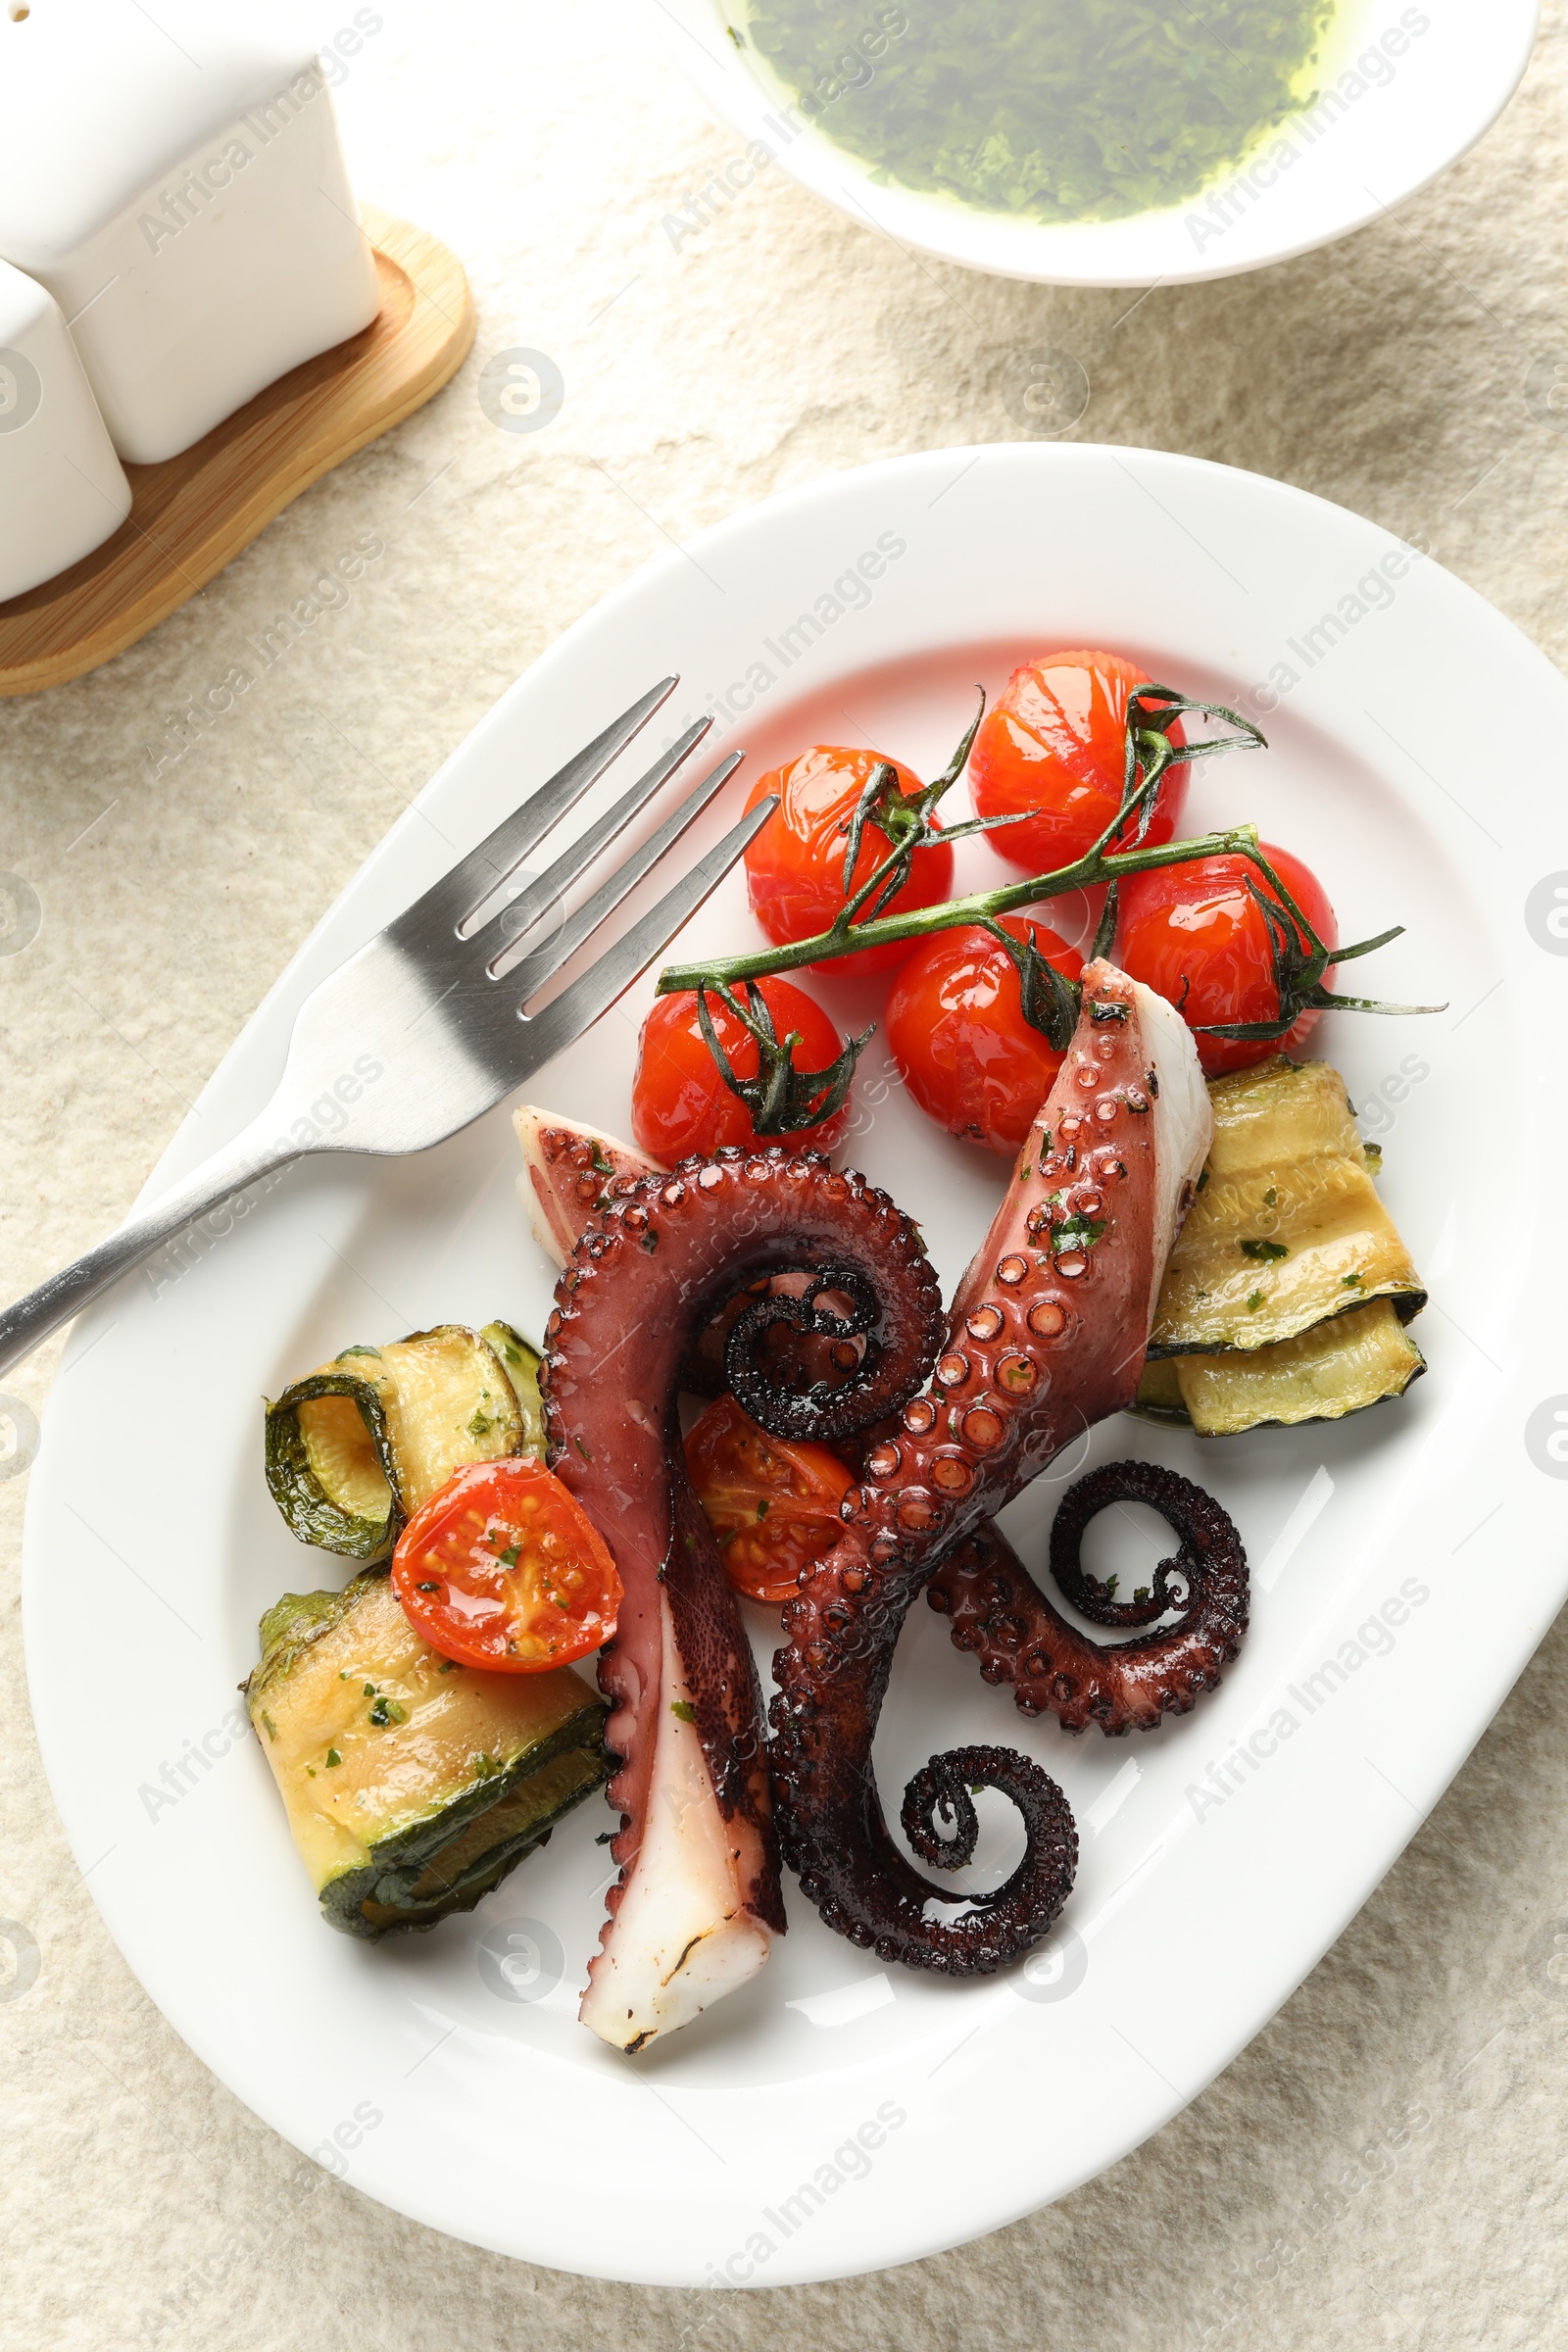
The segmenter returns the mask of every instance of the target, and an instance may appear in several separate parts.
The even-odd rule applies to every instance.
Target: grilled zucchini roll
[[[355,1346],[294,1384],[266,1408],[266,1459],[268,1486],[286,1524],[302,1543],[370,1562],[390,1555],[403,1523],[463,1465],[507,1454],[532,1452],[544,1459],[543,1414],[537,1380],[539,1357],[510,1326],[496,1321],[480,1332],[451,1324],[378,1347]]]
[[[1373,1184],[1372,1166],[1356,1130],[1342,1077],[1325,1062],[1295,1063],[1279,1055],[1210,1084],[1215,1135],[1200,1191],[1171,1253],[1151,1337],[1152,1358],[1270,1348],[1379,1298],[1388,1298],[1403,1323],[1426,1303],[1424,1285]]]
[[[262,1658],[244,1688],[250,1715],[282,1796],[291,1831],[329,1925],[369,1940],[396,1930],[431,1927],[449,1914],[470,1909],[606,1776],[603,1700],[571,1668],[505,1675],[454,1665],[417,1637],[381,1569],[357,1575],[343,1592],[285,1595],[262,1618]]]
[[[1175,1245],[1162,1287],[1135,1409],[1149,1419],[1191,1425],[1201,1436],[1233,1435],[1251,1427],[1335,1419],[1403,1392],[1426,1367],[1420,1350],[1402,1327],[1426,1302],[1424,1286],[1372,1182],[1381,1155],[1361,1145],[1342,1077],[1325,1062],[1297,1064],[1279,1055],[1210,1083],[1215,1135],[1199,1193]]]

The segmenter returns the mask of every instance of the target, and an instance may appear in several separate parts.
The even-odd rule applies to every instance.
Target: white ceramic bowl
[[[800,183],[900,243],[990,273],[1053,283],[1125,287],[1197,281],[1254,270],[1329,243],[1401,204],[1466,152],[1491,125],[1515,91],[1529,60],[1539,20],[1539,0],[1345,0],[1324,55],[1325,86],[1317,107],[1289,124],[1239,172],[1188,203],[1119,220],[1064,224],[1030,221],[874,181],[867,166],[798,114],[793,124],[727,31],[723,0],[650,0],[650,12],[677,64],[739,135],[710,208],[740,197],[764,162],[748,152],[760,140]]]

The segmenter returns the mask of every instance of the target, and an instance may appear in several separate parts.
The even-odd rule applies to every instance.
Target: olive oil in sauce
[[[1325,41],[1340,11],[1339,0],[753,0],[731,32],[779,91],[828,137],[869,166],[874,179],[1025,219],[1054,222],[1116,220],[1179,204],[1234,170],[1261,140],[1319,94]]]

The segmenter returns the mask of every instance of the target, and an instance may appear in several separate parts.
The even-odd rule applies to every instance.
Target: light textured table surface
[[[37,892],[43,926],[25,954],[0,958],[0,1270],[7,1293],[28,1285],[115,1223],[269,983],[393,817],[500,693],[572,619],[672,540],[778,489],[894,452],[1012,437],[1021,354],[1049,342],[1078,356],[1093,391],[1075,437],[1191,452],[1284,478],[1417,536],[1562,662],[1568,656],[1568,440],[1525,401],[1531,366],[1568,344],[1564,18],[1553,6],[1523,91],[1481,147],[1405,212],[1289,268],[1146,298],[1017,286],[915,261],[768,172],[696,234],[665,226],[739,143],[694,102],[643,12],[621,1],[424,9],[390,0],[338,98],[360,191],[448,239],[469,267],[481,317],[476,354],[434,405],[309,492],[203,595],[108,669],[47,696],[0,706],[0,865]],[[1563,2278],[1568,1989],[1546,1968],[1568,1900],[1568,1632],[1559,1626],[1403,1860],[1268,2030],[1156,2139],[1063,2203],[958,2253],[839,2285],[722,2297],[594,2284],[469,2250],[389,2214],[306,2163],[238,2105],[164,2024],[114,1949],[64,1843],[29,1729],[18,1612],[23,1476],[0,1483],[0,1911],[37,1946],[36,1979],[0,1982],[0,2338],[23,2347],[494,2347],[669,2346],[1026,2347],[1544,2344]],[[496,430],[475,391],[485,359],[518,345],[550,354],[566,382],[560,417],[528,436]],[[251,643],[344,553],[379,546],[357,584],[264,671]],[[205,726],[178,713],[247,663],[255,681]],[[7,1384],[40,1406],[53,1349]]]

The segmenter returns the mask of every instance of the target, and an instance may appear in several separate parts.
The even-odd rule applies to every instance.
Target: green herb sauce
[[[869,166],[876,181],[949,196],[998,212],[1050,222],[1116,220],[1179,204],[1236,169],[1253,147],[1319,93],[1315,68],[1340,0],[911,0],[894,7],[872,0],[751,0],[735,35],[813,126]]]

